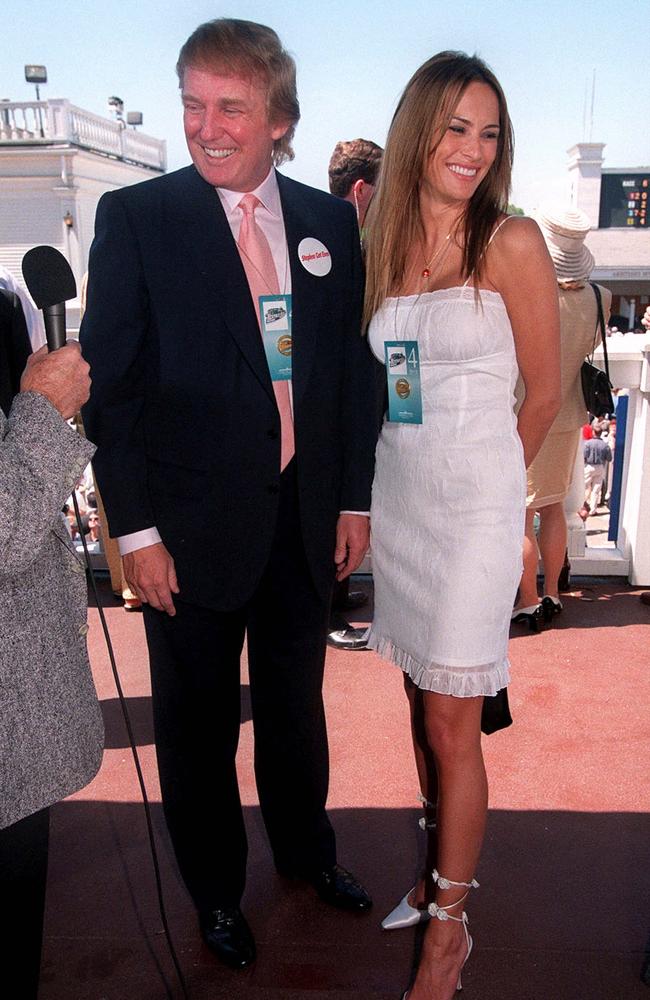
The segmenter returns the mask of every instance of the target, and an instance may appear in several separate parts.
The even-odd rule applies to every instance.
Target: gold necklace
[[[434,262],[447,249],[453,230],[450,230],[440,246],[437,249],[427,262],[426,258],[424,245],[421,239],[422,254],[425,265],[421,273],[421,277],[428,279],[431,275],[431,268]]]

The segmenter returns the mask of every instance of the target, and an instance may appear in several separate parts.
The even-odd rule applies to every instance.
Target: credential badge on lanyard
[[[392,422],[401,422],[411,424],[422,424],[422,403],[418,341],[386,341],[384,345],[388,390],[388,420]]]

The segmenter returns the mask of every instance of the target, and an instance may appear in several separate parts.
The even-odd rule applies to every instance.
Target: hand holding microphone
[[[76,341],[71,340],[61,348],[49,353],[46,345],[29,357],[20,385],[21,392],[36,392],[46,397],[59,412],[64,419],[74,416],[89,397],[91,383],[89,366],[82,357],[80,347]]]
[[[47,341],[47,345],[30,357],[21,380],[21,392],[34,391],[48,398],[65,420],[74,416],[89,397],[91,383],[88,364],[83,360],[78,342],[71,340],[66,343],[65,302],[76,296],[76,284],[71,268],[64,256],[52,246],[36,246],[26,253],[22,262],[23,277],[36,306],[43,311]]]

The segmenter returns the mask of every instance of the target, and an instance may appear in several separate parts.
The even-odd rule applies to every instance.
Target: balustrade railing
[[[41,145],[67,143],[130,162],[164,171],[166,167],[166,142],[126,127],[123,122],[108,119],[72,105],[66,100],[60,100],[16,102],[0,101],[0,145],[15,144],[36,144]]]

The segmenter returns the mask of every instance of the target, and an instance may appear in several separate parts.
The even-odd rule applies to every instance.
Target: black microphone
[[[28,289],[37,307],[43,311],[48,350],[53,352],[66,344],[65,302],[76,296],[76,282],[68,261],[59,251],[50,246],[42,245],[33,248],[26,253],[22,262],[22,273]]]

